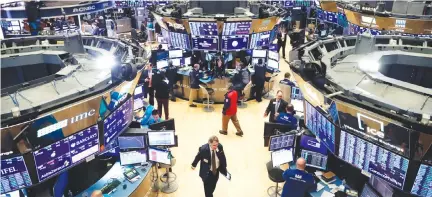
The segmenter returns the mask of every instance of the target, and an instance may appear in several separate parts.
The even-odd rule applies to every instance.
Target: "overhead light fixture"
[[[116,58],[111,54],[105,54],[95,59],[97,68],[102,69],[111,69],[116,63]]]

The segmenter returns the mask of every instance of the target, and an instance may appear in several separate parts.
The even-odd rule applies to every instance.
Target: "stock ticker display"
[[[42,148],[33,152],[36,168],[37,173],[39,181],[42,181],[81,161],[87,157],[99,151],[98,128],[99,126],[95,125],[91,127],[66,138],[48,146]]]
[[[170,46],[175,47],[173,48],[186,49],[191,49],[190,40],[189,35],[187,34],[178,33],[174,32],[169,32],[169,42]]]
[[[306,127],[320,139],[322,143],[326,145],[330,150],[330,151],[334,153],[335,151],[335,129],[336,131],[335,125],[331,123],[328,119],[314,108],[310,103],[306,102],[306,117],[305,119],[306,123]]]
[[[222,50],[230,51],[237,50],[242,50],[247,49],[248,45],[249,35],[245,35],[243,36],[222,36]]]
[[[360,138],[344,131],[341,131],[340,141],[339,148],[339,157],[345,161],[350,163],[355,166],[376,176],[398,188],[403,189],[404,184],[407,171],[409,163],[409,160],[401,156],[391,152],[381,147]]]
[[[224,23],[222,34],[223,35],[227,36],[242,35],[247,35],[249,34],[252,22],[250,21],[242,21],[240,22],[228,22]]]
[[[215,22],[189,22],[191,34],[194,35],[199,36],[197,35],[212,36],[217,36],[218,34],[218,30],[217,23]]]
[[[192,36],[192,48],[198,50],[202,50],[215,51],[219,50],[219,40],[217,36]]]
[[[420,166],[412,188],[411,193],[422,197],[428,197],[432,196],[432,192],[431,188],[432,184],[432,166],[423,164],[420,165]]]
[[[0,193],[6,193],[26,187],[31,186],[32,184],[27,168],[27,167],[22,156],[17,157],[1,160],[1,188]]]
[[[104,144],[105,146],[113,141],[115,141],[114,139],[125,129],[132,120],[133,107],[132,106],[133,104],[131,99],[127,99],[125,103],[120,106],[114,111],[103,121],[105,123],[103,124],[104,130]]]
[[[250,43],[250,47],[249,48],[253,49],[264,46],[268,46],[270,43],[270,35],[271,31],[267,31],[267,32],[256,33],[252,34]]]

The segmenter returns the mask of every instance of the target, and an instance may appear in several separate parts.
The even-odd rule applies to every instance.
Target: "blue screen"
[[[337,25],[337,18],[336,14],[331,12],[328,12],[326,13],[327,17],[327,21],[332,23],[336,23]]]
[[[268,31],[266,32],[256,33],[252,34],[250,43],[250,47],[249,48],[253,49],[264,46],[268,46],[270,43],[270,32],[272,31]]]
[[[132,104],[133,104],[131,99],[127,99],[125,103],[120,106],[114,111],[103,121],[104,133],[104,144],[105,146],[110,143],[117,140],[114,140],[129,124],[132,120],[133,111]]]
[[[339,157],[349,163],[376,176],[398,188],[403,189],[403,187],[409,163],[409,160],[403,157],[356,136],[344,131],[341,131],[339,150]]]
[[[26,187],[33,185],[27,170],[27,167],[22,156],[18,156],[20,157],[16,157],[8,159],[2,159],[1,162],[1,189],[0,193],[6,193],[20,189]]]
[[[224,23],[222,34],[223,35],[231,36],[238,35],[248,35],[251,27],[251,21],[243,21],[239,22],[228,22]]]
[[[422,197],[428,197],[432,196],[432,191],[430,187],[432,184],[432,166],[421,164],[420,166],[412,188],[411,193]]]
[[[195,36],[197,37],[192,37],[192,43],[193,49],[201,50],[216,51],[219,49],[219,41],[218,37],[204,36]]]
[[[247,35],[243,36],[223,36],[222,39],[222,50],[229,50],[227,51],[234,50],[240,50],[247,49],[247,48],[249,37],[250,36]]]
[[[160,52],[157,52],[157,61],[162,60],[168,59],[168,51],[164,51]]]
[[[320,139],[322,143],[326,145],[330,150],[330,151],[334,153],[335,151],[335,125],[331,123],[328,119],[314,108],[310,103],[306,102],[306,127]]]
[[[218,30],[217,23],[215,22],[190,22],[189,21],[191,34],[197,36],[197,35],[216,36],[218,35]]]
[[[169,43],[173,48],[186,49],[191,49],[190,40],[189,35],[187,34],[178,33],[174,32],[169,32]]]
[[[323,155],[327,155],[327,148],[315,138],[310,136],[304,135],[302,135],[300,142],[300,147],[304,149],[312,151],[323,154]]]

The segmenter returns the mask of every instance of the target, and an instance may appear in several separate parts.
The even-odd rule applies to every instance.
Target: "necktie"
[[[215,152],[216,151],[212,150],[212,154],[211,158],[212,156],[211,160],[212,158],[211,170],[214,176],[215,174],[216,176],[217,171],[216,173],[216,159]]]
[[[275,113],[279,112],[278,111],[279,106],[279,102],[278,100],[275,106]]]

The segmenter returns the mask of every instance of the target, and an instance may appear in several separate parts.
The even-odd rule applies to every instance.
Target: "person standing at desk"
[[[265,82],[265,78],[266,68],[262,58],[260,58],[259,60],[258,58],[258,63],[254,65],[255,74],[252,76],[253,87],[252,88],[251,96],[255,96],[255,98],[257,102],[261,102],[262,100],[262,94]]]
[[[170,89],[168,77],[167,79],[165,70],[161,70],[161,72],[160,70],[154,79],[153,78],[153,83],[155,91],[156,91],[155,95],[158,105],[159,116],[161,117],[162,115],[162,108],[164,109],[165,119],[168,119],[169,115],[169,93]]]
[[[310,174],[305,171],[306,163],[305,159],[303,158],[298,158],[296,162],[296,169],[287,169],[282,175],[285,181],[286,181],[284,185],[281,197],[302,197],[306,196],[307,192],[316,191],[317,186],[314,179],[313,175]]]
[[[198,64],[194,64],[194,67],[192,71],[190,71],[189,75],[190,81],[190,85],[189,102],[189,106],[192,107],[196,107],[198,106],[194,104],[193,101],[194,98],[197,97],[200,86],[199,88],[200,73],[199,71],[200,65]]]
[[[153,75],[152,66],[153,68],[152,64],[148,64],[146,67],[146,70],[142,72],[142,77],[144,80],[144,87],[143,85],[144,91],[143,89],[144,95],[148,96],[147,95],[148,93],[149,99],[149,104],[154,106],[154,89],[152,85],[152,79]]]
[[[278,33],[277,36],[278,52],[279,54],[280,52],[281,47],[282,49],[282,53],[284,60],[285,58],[285,49],[287,37],[287,35],[284,28],[280,28]]]
[[[169,66],[166,72],[166,75],[169,83],[168,84],[169,86],[170,100],[174,102],[176,101],[176,98],[174,92],[174,85],[176,84],[177,80],[176,81],[177,75],[177,70],[178,70],[176,66],[174,66],[172,61],[170,59],[169,64]]]
[[[228,125],[230,119],[233,123],[237,130],[236,136],[243,136],[243,131],[242,131],[236,114],[237,110],[237,103],[238,95],[237,91],[235,91],[232,85],[230,85],[229,90],[225,95],[222,120],[222,130],[219,131],[220,134],[227,135]]]
[[[277,122],[275,120],[279,113],[285,112],[285,109],[288,104],[287,102],[282,99],[283,95],[283,93],[280,89],[279,91],[278,89],[276,97],[277,98],[271,99],[265,112],[264,117],[270,116],[269,117],[269,122],[273,123]]]
[[[219,172],[223,174],[223,175],[227,175],[227,163],[223,148],[216,136],[209,137],[208,143],[201,146],[191,166],[192,170],[194,170],[200,161],[200,169],[199,176],[201,177],[204,184],[205,197],[213,197],[213,193],[216,187],[217,182],[219,177]]]

